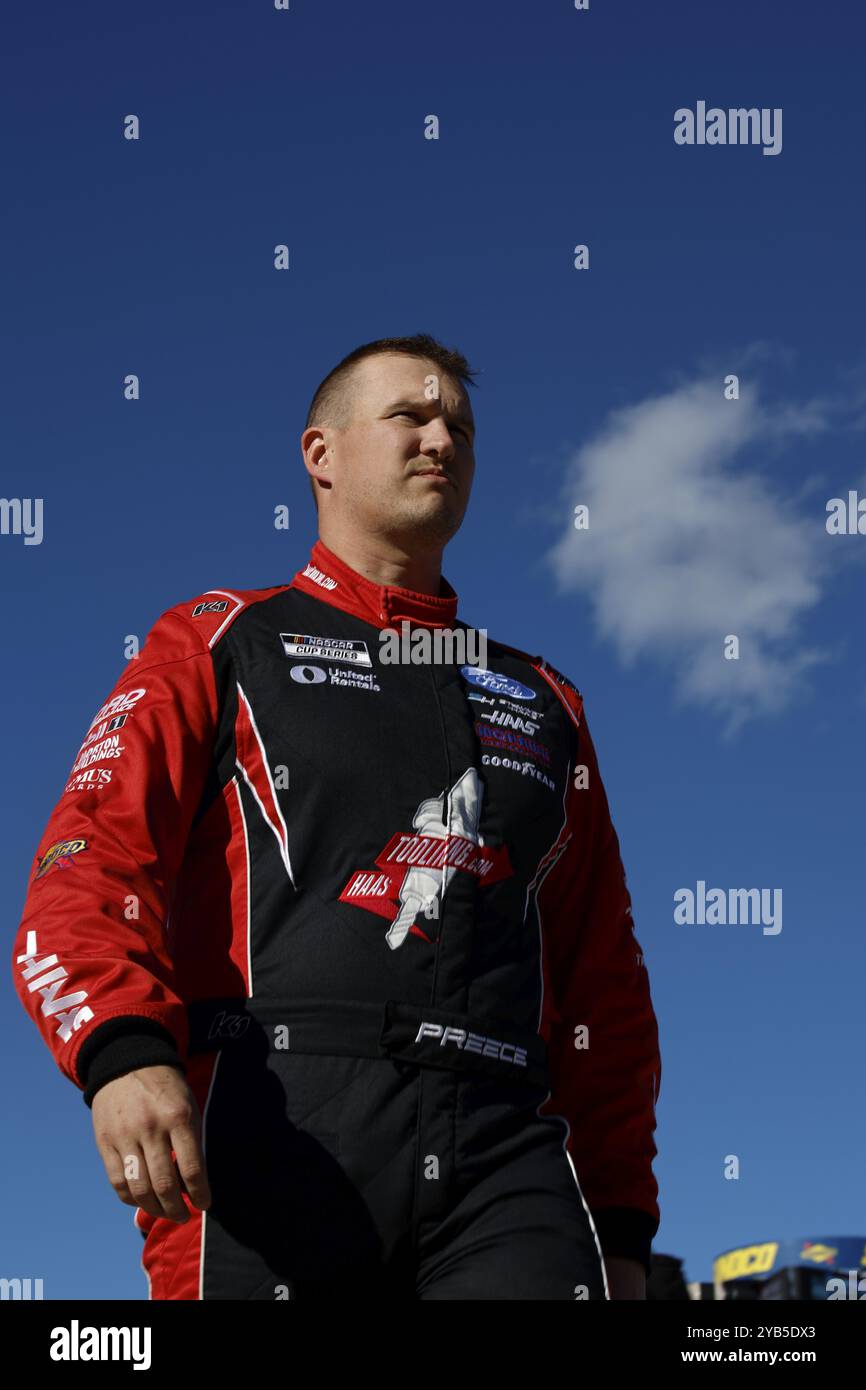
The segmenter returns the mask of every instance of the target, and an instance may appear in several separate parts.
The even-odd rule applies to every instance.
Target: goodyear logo
[[[82,838],[60,841],[49,847],[38,863],[35,878],[40,878],[45,874],[56,864],[60,867],[67,867],[72,861],[72,856],[86,849],[88,843]]]
[[[731,1251],[719,1257],[714,1263],[714,1277],[717,1282],[725,1282],[729,1280],[767,1273],[773,1266],[779,1246],[777,1241],[744,1247]]]

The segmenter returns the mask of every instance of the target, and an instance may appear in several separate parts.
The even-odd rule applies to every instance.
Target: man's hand
[[[604,1261],[607,1274],[610,1300],[646,1300],[646,1276],[644,1268],[638,1261],[626,1257],[607,1256]]]
[[[140,1207],[154,1217],[164,1217],[182,1224],[190,1217],[181,1193],[185,1190],[193,1206],[202,1210],[210,1206],[211,1199],[201,1142],[201,1120],[196,1100],[182,1073],[173,1066],[159,1065],[138,1069],[101,1086],[92,1100],[92,1112],[96,1144],[115,1192],[124,1204]]]

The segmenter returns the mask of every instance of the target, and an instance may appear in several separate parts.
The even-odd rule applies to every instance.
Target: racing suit
[[[652,1165],[660,1064],[657,1027],[618,846],[578,690],[546,661],[487,638],[487,667],[465,661],[457,647],[411,661],[388,661],[381,629],[419,643],[468,637],[452,586],[443,578],[438,597],[369,581],[318,541],[292,583],[251,591],[211,590],[162,614],[93,720],[38,848],[13,954],[17,990],[61,1068],[91,1102],[99,1087],[135,1068],[166,1063],[184,1070],[203,1115],[203,1144],[214,1203],[182,1224],[136,1211],[152,1299],[247,1299],[391,1296],[430,1299],[606,1298],[602,1251],[648,1262],[659,1215]]]

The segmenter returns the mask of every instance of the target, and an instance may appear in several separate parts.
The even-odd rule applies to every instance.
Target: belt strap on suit
[[[331,1056],[352,1056],[401,1060],[423,1067],[462,1071],[509,1081],[521,1081],[548,1088],[545,1042],[537,1035],[515,1029],[502,1022],[429,1006],[390,1001],[380,1004],[327,1000],[268,1000],[238,997],[196,1001],[188,1006],[191,1054],[249,1045],[256,1040],[278,1051]]]

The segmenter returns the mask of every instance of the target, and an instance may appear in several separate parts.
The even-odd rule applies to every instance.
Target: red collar
[[[312,548],[309,564],[295,575],[292,585],[317,598],[344,610],[379,628],[395,626],[405,619],[420,625],[450,627],[456,619],[458,595],[443,575],[439,597],[404,588],[377,584],[358,573],[336,555],[319,538]]]

